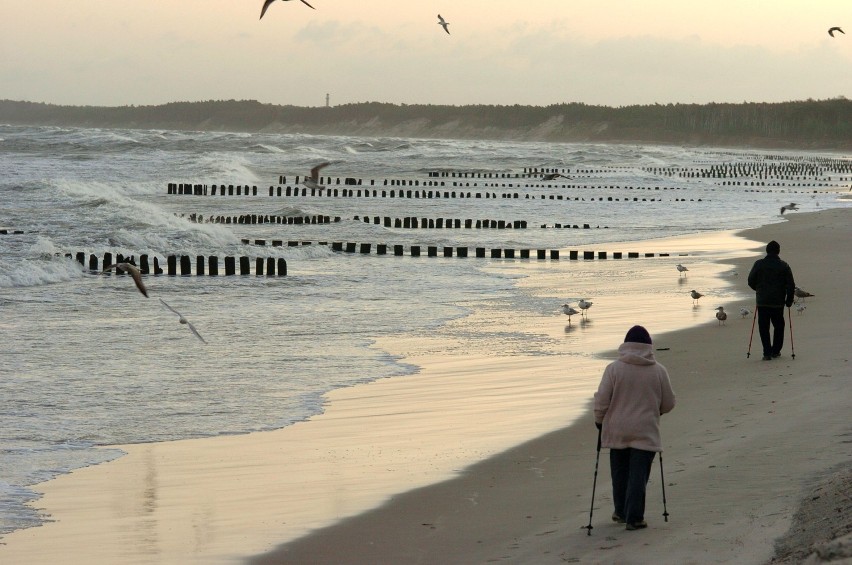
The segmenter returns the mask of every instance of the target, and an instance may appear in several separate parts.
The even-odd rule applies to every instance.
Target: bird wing
[[[311,178],[315,181],[317,181],[319,176],[319,171],[330,164],[329,162],[325,162],[316,166],[311,169]]]
[[[828,31],[829,35],[833,37],[834,37],[834,33],[835,31],[839,31],[841,33],[845,34],[845,33],[840,27],[834,26],[836,27],[831,27]]]
[[[262,5],[262,10],[260,14],[260,18],[258,19],[262,19],[269,6],[274,0],[265,0],[263,6]]]
[[[169,305],[161,298],[160,297],[160,302],[168,309],[180,317],[184,317],[181,314]]]
[[[439,14],[438,13],[438,17],[437,15],[439,22],[437,22],[441,25],[445,24],[446,23],[443,17]]]
[[[206,344],[207,343],[201,335],[197,331],[192,323],[186,320],[186,324],[192,333],[200,340],[204,343]]]
[[[106,272],[111,270],[116,269],[129,273],[133,279],[138,290],[147,298],[148,296],[147,290],[142,280],[140,271],[133,265],[129,263],[117,263],[105,267],[102,272]]]
[[[148,294],[147,290],[142,280],[140,271],[133,266],[128,264],[123,268],[130,273],[138,290],[147,298]]]
[[[312,8],[312,9],[316,9],[313,6],[306,1],[305,0],[301,0],[304,4]]]

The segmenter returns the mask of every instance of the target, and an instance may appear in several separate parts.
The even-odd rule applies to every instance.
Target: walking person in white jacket
[[[604,371],[598,390],[595,394],[594,411],[596,425],[601,432],[601,445],[610,449],[610,460],[613,490],[614,512],[612,518],[616,523],[626,523],[626,530],[647,528],[644,518],[646,488],[655,454],[662,451],[660,431],[660,416],[672,410],[675,405],[675,397],[666,368],[655,360],[651,336],[644,327],[637,325],[630,329],[618,350],[619,358],[608,365]]]

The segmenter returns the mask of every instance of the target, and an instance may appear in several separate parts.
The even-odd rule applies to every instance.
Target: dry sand
[[[788,530],[801,499],[828,502],[826,509],[801,508],[804,518],[824,511],[819,532],[829,539],[849,531],[848,471],[850,452],[849,303],[828,300],[844,291],[849,272],[850,213],[849,209],[789,216],[789,221],[750,232],[755,241],[779,240],[800,285],[816,295],[803,315],[792,315],[796,358],[791,360],[789,337],[782,359],[762,363],[758,336],[746,360],[750,322],[736,315],[745,291],[745,275],[755,255],[737,261],[740,276],[718,283],[729,266],[704,264],[655,304],[635,304],[629,292],[601,298],[590,323],[559,327],[557,332],[565,344],[618,345],[625,329],[654,307],[654,328],[659,360],[668,367],[679,400],[675,411],[663,418],[665,480],[669,521],[664,522],[658,463],[649,485],[647,530],[631,533],[612,523],[607,453],[602,452],[591,535],[587,536],[597,434],[583,399],[591,396],[606,358],[457,353],[460,344],[437,341],[391,344],[424,369],[415,376],[380,381],[331,393],[325,414],[283,430],[242,436],[125,446],[128,455],[114,462],[84,469],[39,486],[45,496],[35,504],[55,520],[43,527],[15,532],[0,544],[0,563],[232,563],[273,549],[276,543],[297,539],[255,560],[259,563],[633,563],[765,563],[772,557],[774,541]],[[685,291],[716,279],[716,301],[691,309],[694,329],[662,334],[684,322],[683,314],[667,314],[671,302],[688,300]],[[797,528],[791,546],[801,559],[816,536]],[[666,274],[656,267],[641,275],[645,284],[657,286],[661,277],[677,277],[673,256]],[[720,301],[731,314],[725,327],[708,321]],[[475,319],[458,323],[511,324],[511,319]],[[629,269],[641,263],[611,262],[604,269]],[[731,244],[723,238],[706,242],[708,246]]]

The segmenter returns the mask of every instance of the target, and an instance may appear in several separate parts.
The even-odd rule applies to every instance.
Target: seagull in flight
[[[166,303],[163,299],[159,299],[162,304],[169,310],[179,316],[179,323],[186,325],[195,336],[204,343],[208,343],[204,339],[198,332],[194,326],[179,312]]]
[[[792,201],[790,204],[781,207],[781,215],[783,215],[785,211],[790,210],[798,210],[798,206],[797,203],[792,203]]]
[[[437,23],[443,27],[447,34],[450,34],[448,27],[449,23],[445,21],[443,17],[439,14],[438,15],[438,21]]]
[[[842,33],[840,34],[845,34],[845,33],[839,26],[836,26],[829,28],[828,33],[831,37],[835,37],[834,34],[835,31]]]
[[[319,183],[319,174],[320,170],[329,165],[329,162],[325,162],[316,166],[311,169],[310,177],[306,177],[302,183],[309,188],[314,189],[322,190],[326,187],[320,184]]]
[[[262,9],[259,20],[260,19],[262,19],[269,6],[274,0],[265,0]],[[305,0],[300,1],[312,9],[316,9],[311,5]],[[284,1],[290,1],[288,0],[281,0]]]
[[[540,180],[543,181],[550,181],[555,180],[555,179],[560,177],[562,178],[571,179],[572,177],[564,175],[560,173],[548,173],[543,176]]]
[[[147,298],[148,296],[147,290],[142,280],[140,272],[138,268],[130,263],[125,262],[121,262],[105,267],[102,272],[106,272],[115,269],[130,274],[134,281],[138,290]]]

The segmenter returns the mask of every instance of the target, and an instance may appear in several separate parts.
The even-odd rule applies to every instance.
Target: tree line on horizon
[[[653,104],[611,107],[572,102],[544,106],[504,105],[412,105],[375,102],[353,103],[327,107],[307,107],[267,104],[252,100],[214,100],[195,102],[175,102],[158,105],[105,107],[101,106],[68,106],[9,100],[0,100],[0,122],[36,125],[71,125],[97,127],[161,128],[254,131],[274,127],[305,128],[305,134],[322,127],[325,131],[339,127],[342,135],[355,125],[377,124],[388,128],[419,120],[433,127],[454,123],[466,130],[528,130],[548,124],[548,139],[570,138],[577,135],[591,135],[610,140],[687,139],[695,136],[752,139],[758,138],[816,143],[826,146],[848,147],[852,141],[852,101],[840,96],[834,99],[768,103]]]

